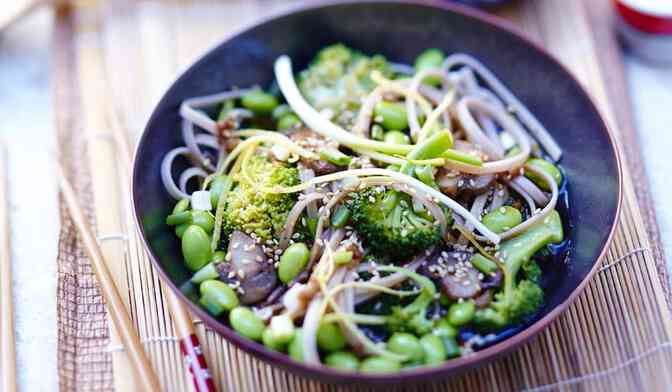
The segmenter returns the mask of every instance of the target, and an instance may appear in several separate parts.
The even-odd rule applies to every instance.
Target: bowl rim
[[[142,243],[154,268],[158,273],[163,284],[168,286],[186,306],[210,328],[237,347],[272,366],[277,365],[293,373],[327,382],[377,384],[419,382],[446,378],[491,361],[517,348],[541,332],[573,303],[596,273],[613,240],[623,205],[623,172],[622,151],[613,130],[591,93],[587,91],[569,69],[539,44],[527,37],[519,27],[500,17],[458,3],[435,0],[318,0],[307,4],[292,5],[268,15],[225,35],[192,62],[173,82],[165,92],[169,91],[181,80],[190,76],[192,68],[210,55],[216,48],[250,30],[270,22],[297,13],[340,5],[377,4],[401,4],[423,6],[455,13],[497,28],[499,32],[508,34],[530,46],[561,70],[587,96],[590,107],[597,115],[606,133],[616,165],[618,188],[617,203],[609,233],[590,271],[564,301],[558,305],[546,315],[513,336],[470,355],[449,360],[437,367],[424,367],[379,375],[356,372],[343,372],[324,366],[309,365],[292,360],[288,355],[270,350],[261,344],[240,336],[229,327],[193,303],[170,278],[149,245],[144,229],[138,217],[139,209],[135,179],[139,164],[138,152],[144,144],[149,126],[159,114],[157,109],[168,99],[165,93],[155,107],[134,150],[132,183],[133,215],[135,229],[139,232]]]

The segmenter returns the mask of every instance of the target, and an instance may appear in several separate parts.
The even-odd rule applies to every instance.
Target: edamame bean
[[[331,218],[331,226],[336,228],[340,228],[344,227],[347,223],[350,217],[351,213],[350,209],[345,205],[340,205],[333,214]]]
[[[200,287],[201,297],[199,303],[215,316],[219,316],[224,312],[235,308],[240,303],[234,291],[226,284],[218,280],[210,279],[202,282],[199,287]]]
[[[431,48],[424,51],[416,58],[415,65],[415,70],[419,72],[426,69],[435,68],[440,68],[445,58],[444,53],[440,50],[436,48]],[[437,77],[431,76],[424,79],[423,82],[427,84],[436,85],[441,84],[441,79]]]
[[[359,370],[364,373],[387,373],[396,372],[400,370],[401,366],[399,362],[380,356],[371,356],[362,361]]]
[[[439,320],[437,324],[433,329],[432,333],[440,337],[444,337],[453,338],[457,337],[459,332],[457,328],[448,322],[450,321],[444,318]]]
[[[257,341],[261,340],[265,327],[263,322],[250,308],[239,306],[230,311],[229,318],[230,324],[237,333],[250,339]]]
[[[191,282],[197,284],[205,281],[211,279],[215,279],[219,277],[219,274],[213,262],[207,264],[202,268],[197,271],[191,278]]]
[[[346,351],[338,351],[330,354],[326,356],[325,360],[325,364],[330,367],[346,371],[356,371],[359,366],[359,360],[356,355],[350,352]]]
[[[446,352],[445,347],[441,338],[433,334],[426,334],[420,338],[420,344],[424,352],[424,363],[430,365],[434,365],[441,364],[446,358]]]
[[[386,130],[405,130],[408,126],[408,121],[405,106],[401,103],[397,102],[379,101],[374,108],[374,117]]]
[[[461,354],[461,349],[455,338],[451,338],[443,337],[442,339],[444,346],[446,354],[446,358],[450,359],[453,358],[459,357]]]
[[[476,310],[475,305],[473,301],[465,301],[456,303],[450,306],[448,313],[448,321],[453,325],[458,327],[466,324],[470,322],[474,316]]]
[[[480,271],[486,274],[492,274],[496,272],[498,268],[497,264],[493,261],[480,254],[475,254],[471,257],[470,261],[473,266]]]
[[[328,162],[340,167],[348,166],[352,160],[352,157],[345,154],[338,150],[326,148],[320,151],[320,159]]]
[[[182,237],[182,250],[185,261],[185,263],[190,270],[197,271],[210,261],[212,257],[212,251],[210,245],[210,239],[207,233],[202,227],[195,225],[190,225],[185,231]]]
[[[374,124],[371,128],[370,133],[372,139],[382,141],[384,138],[384,128],[378,124]]]
[[[200,227],[204,229],[208,234],[212,233],[214,226],[215,217],[213,216],[211,212],[207,211],[193,211],[192,216],[191,223]]]
[[[409,333],[397,332],[392,335],[387,343],[387,348],[391,351],[395,353],[407,356],[407,361],[409,362],[422,361],[424,356],[423,350],[417,337]]]
[[[186,230],[190,225],[189,223],[184,223],[186,224],[182,224],[175,227],[175,232],[178,237],[181,238],[183,237],[184,233]]]
[[[173,209],[172,214],[174,214],[186,211],[188,208],[190,203],[190,199],[186,198],[179,200],[176,204]]]
[[[256,89],[246,94],[241,98],[241,102],[244,107],[252,111],[257,114],[265,115],[267,114],[271,114],[274,108],[278,107],[278,102],[276,98],[272,95],[265,92],[259,89]]]
[[[181,212],[174,213],[166,217],[166,224],[172,226],[176,226],[181,224],[190,223],[192,218],[192,211],[183,211]]]
[[[219,263],[224,261],[226,256],[226,252],[219,250],[221,251],[215,251],[213,254],[212,259],[212,263]]]
[[[286,104],[281,104],[274,108],[272,112],[272,117],[276,120],[278,120],[288,114],[292,113],[292,110],[290,106]]]
[[[408,136],[402,132],[398,131],[387,131],[384,136],[384,140],[386,143],[399,144],[407,145],[410,144],[410,140]]]
[[[293,128],[302,123],[299,117],[293,113],[290,113],[285,115],[279,119],[276,127],[278,131],[281,131]]]
[[[318,347],[323,350],[329,352],[337,351],[343,349],[346,344],[345,338],[339,326],[334,323],[325,323],[320,324],[317,331],[317,339]]]
[[[218,203],[219,198],[222,192],[228,192],[232,185],[232,181],[230,177],[226,175],[218,175],[211,181],[210,186],[211,202],[213,210],[216,210]]]
[[[298,362],[303,362],[304,358],[303,357],[303,344],[302,329],[297,329],[292,340],[289,344],[288,350],[289,357]]]
[[[352,251],[348,251],[342,250],[343,251],[338,251],[333,253],[333,262],[338,266],[348,264],[352,261],[353,257],[353,253]]]
[[[301,273],[306,266],[309,260],[310,252],[307,246],[303,243],[298,242],[291,245],[285,250],[280,258],[278,269],[278,276],[283,283],[288,283]]]
[[[556,166],[549,162],[543,159],[538,158],[534,158],[527,161],[526,165],[532,166],[537,169],[543,171],[551,176],[559,186],[562,181],[562,175],[560,171]],[[532,181],[543,190],[550,191],[551,189],[545,180],[540,176],[528,170],[525,171],[525,176]]]
[[[271,350],[280,352],[284,349],[282,348],[285,346],[275,339],[270,329],[266,328],[263,332],[262,337],[262,341],[265,346]]]
[[[489,229],[496,233],[501,233],[510,229],[518,225],[522,222],[522,213],[517,209],[510,206],[501,206],[485,215],[482,219],[482,223]]]

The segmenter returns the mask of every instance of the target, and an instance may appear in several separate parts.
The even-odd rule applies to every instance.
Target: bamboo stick
[[[0,298],[0,346],[2,350],[0,367],[2,382],[2,391],[9,392],[16,391],[16,364],[15,341],[13,318],[13,305],[11,255],[11,243],[10,238],[11,234],[9,220],[9,210],[7,182],[7,162],[6,149],[4,143],[0,148],[0,224],[2,228],[0,234],[0,287],[1,291]]]

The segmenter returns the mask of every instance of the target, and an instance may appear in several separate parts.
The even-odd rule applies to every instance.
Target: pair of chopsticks
[[[16,363],[13,318],[12,274],[11,263],[11,254],[8,195],[7,182],[7,167],[6,150],[3,143],[0,147],[0,347],[1,351],[0,358],[0,379],[1,390],[5,392],[13,392],[17,390],[16,383]]]
[[[143,391],[160,391],[160,385],[147,357],[111,274],[106,264],[99,245],[86,219],[72,187],[61,170],[59,174],[59,182],[64,199],[81,237],[88,256],[91,260],[102,293],[106,300],[108,311],[122,342],[128,354]],[[212,392],[216,390],[208,369],[191,317],[186,309],[173,292],[168,290],[164,291],[169,312],[173,319],[182,354],[192,376],[196,392]],[[129,188],[131,173],[129,162],[133,159],[128,138],[114,114],[113,135],[121,156],[122,183]],[[128,218],[128,231],[133,230],[132,218]],[[130,189],[124,189],[122,193],[130,195]],[[129,240],[137,239],[133,234],[129,233]],[[128,203],[127,209],[132,208]],[[127,210],[127,217],[131,216]]]

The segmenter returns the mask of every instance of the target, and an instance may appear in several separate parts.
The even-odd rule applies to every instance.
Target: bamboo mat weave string
[[[151,110],[169,83],[193,60],[213,44],[252,21],[289,3],[275,0],[213,2],[184,0],[166,2],[122,0],[57,14],[54,40],[54,93],[62,163],[98,231],[99,239],[121,290],[127,294],[125,301],[165,391],[191,391],[191,383],[174,338],[174,328],[164,305],[163,288],[143,249],[137,243],[137,233],[126,226],[125,187],[110,179],[119,178],[115,141],[106,130],[120,128],[137,138]],[[667,281],[649,206],[641,198],[642,164],[625,171],[624,204],[615,237],[601,268],[576,302],[547,329],[520,349],[496,361],[447,381],[403,390],[577,390],[665,390],[672,382],[672,327],[666,303]],[[110,330],[102,300],[96,288],[92,272],[66,212],[61,210],[62,227],[59,245],[59,368],[62,391],[110,390],[137,391],[114,330]],[[612,89],[613,76],[606,74],[597,54],[605,38],[590,28],[596,10],[587,10],[587,2],[572,0],[564,2],[542,1],[519,2],[499,12],[559,57],[575,74],[597,102],[622,145],[633,146],[634,130],[623,123],[623,103]],[[199,322],[195,324],[218,389],[224,391],[318,391],[351,390],[300,378],[258,361],[225,342]],[[639,151],[628,146],[626,159],[639,162]],[[604,10],[609,0],[594,2]]]

